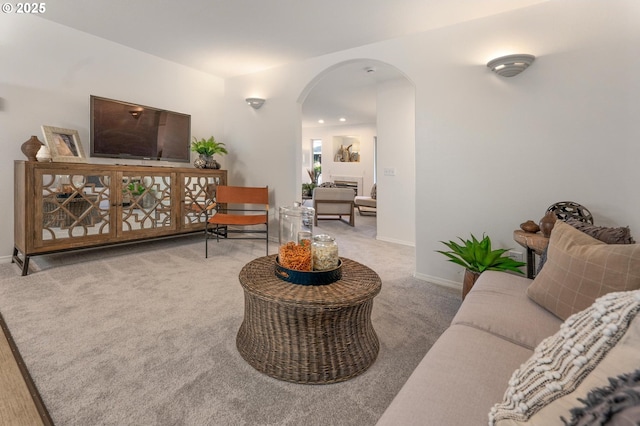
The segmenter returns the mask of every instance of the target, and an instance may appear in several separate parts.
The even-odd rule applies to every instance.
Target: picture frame
[[[77,130],[61,128],[52,126],[42,125],[42,129],[46,144],[50,152],[52,162],[62,162],[85,163],[87,162],[79,135]]]

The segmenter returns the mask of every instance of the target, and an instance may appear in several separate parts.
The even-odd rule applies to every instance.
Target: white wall
[[[0,14],[0,142],[4,154],[0,160],[0,198],[13,199],[12,160],[24,158],[19,145],[46,124],[77,129],[88,150],[88,98],[91,93],[193,114],[195,136],[220,135],[220,113],[224,114],[224,141],[232,151],[223,159],[232,183],[270,185],[273,206],[290,204],[299,198],[301,149],[300,98],[308,84],[327,69],[345,61],[369,58],[387,63],[402,71],[415,86],[415,114],[416,276],[447,282],[461,282],[461,270],[433,251],[442,247],[439,241],[486,232],[498,247],[513,247],[512,232],[524,219],[538,220],[551,203],[569,199],[589,207],[598,225],[629,225],[636,239],[640,239],[640,200],[638,193],[640,146],[640,55],[636,55],[640,39],[640,3],[636,0],[565,0],[545,3],[511,12],[417,35],[385,41],[225,81],[74,31],[35,17]],[[499,53],[532,53],[538,57],[529,71],[507,80],[491,73],[484,64]],[[6,212],[0,224],[1,253],[9,255],[12,244],[12,214]],[[243,100],[250,96],[268,99],[260,110],[249,108]]]
[[[0,158],[0,199],[5,201],[0,228],[0,258],[7,260],[13,250],[13,161],[26,159],[19,148],[32,134],[44,141],[40,125],[47,125],[78,130],[86,155],[89,156],[89,98],[91,94],[192,114],[192,135],[199,137],[214,135],[222,141],[223,128],[222,119],[224,80],[211,76],[33,16],[1,14],[0,19],[0,143],[3,154]],[[107,163],[116,160],[90,159],[88,161]],[[220,161],[225,168],[228,159],[222,157]],[[144,162],[151,165],[158,162]]]
[[[594,215],[596,225],[630,225],[635,238],[640,237],[639,198],[634,187],[640,176],[638,162],[640,129],[636,118],[640,112],[640,56],[635,54],[640,38],[640,1],[577,1],[547,2],[527,9],[442,30],[426,44],[412,44],[437,56],[409,65],[408,73],[415,79],[417,91],[416,157],[419,165],[417,173],[417,272],[422,276],[461,281],[461,268],[447,262],[433,251],[444,247],[439,241],[486,232],[498,247],[520,247],[512,241],[512,230],[527,219],[539,220],[547,207],[557,201],[570,200],[586,205]],[[499,78],[482,65],[502,48],[535,54],[538,60],[524,73],[511,79]]]
[[[635,187],[640,175],[637,160],[640,156],[640,78],[640,56],[636,54],[640,39],[640,2],[633,0],[567,0],[560,2],[547,2],[524,9],[408,37],[394,39],[226,81],[225,138],[234,145],[242,145],[245,154],[242,164],[235,164],[234,170],[250,181],[267,181],[276,189],[276,203],[285,205],[295,200],[301,181],[299,167],[290,167],[301,159],[301,140],[299,96],[319,73],[344,61],[366,58],[382,61],[397,67],[415,86],[416,276],[444,282],[461,282],[461,270],[433,251],[443,247],[438,241],[488,233],[496,247],[513,247],[512,231],[526,219],[538,220],[550,204],[562,200],[573,200],[590,208],[598,225],[628,225],[640,240],[640,198]],[[531,53],[539,57],[527,72],[510,79],[499,78],[485,67],[486,62],[500,53]],[[258,89],[268,101],[258,112],[250,109],[241,101]]]
[[[378,162],[377,173],[378,180],[377,195],[377,239],[408,245],[415,246],[415,217],[416,199],[415,182],[416,178],[415,169],[416,162],[415,151],[415,88],[406,78],[387,82],[379,85],[377,97]],[[394,176],[385,174],[385,169],[393,169]]]

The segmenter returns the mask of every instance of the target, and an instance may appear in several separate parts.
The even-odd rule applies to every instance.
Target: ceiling
[[[190,0],[186,1],[130,0],[56,0],[47,4],[47,11],[41,17],[64,25],[225,79],[380,41],[425,31],[533,5],[547,0],[329,0],[318,1],[298,0]],[[363,100],[364,82],[371,82],[375,88],[375,78],[361,80],[363,63],[358,70],[348,67],[334,71],[327,78],[335,73],[346,72],[343,76],[336,75],[333,79],[340,88],[325,84],[322,88],[324,96],[308,96],[307,102],[324,102],[340,94],[345,97],[351,89],[357,91],[349,98]],[[347,101],[340,102],[336,100],[334,106],[340,114],[348,114]],[[310,113],[322,115],[330,112],[319,105],[308,109]],[[349,85],[350,77],[357,80]]]
[[[363,59],[346,63],[330,71],[315,85],[306,98],[302,106],[302,128],[368,124],[376,123],[377,85],[384,82],[405,77],[399,71],[390,65],[370,60]],[[321,119],[325,122],[321,124],[317,121]],[[341,122],[339,118],[343,118],[347,121]]]

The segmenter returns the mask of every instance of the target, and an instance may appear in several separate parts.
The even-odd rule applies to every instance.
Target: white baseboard
[[[415,278],[439,285],[445,287],[457,289],[462,290],[463,284],[461,283],[445,279],[424,274],[419,273],[415,273],[414,276]]]
[[[0,264],[9,263],[11,263],[12,257],[11,255],[6,255],[8,256],[0,256]]]
[[[380,237],[376,237],[377,240],[387,242],[403,245],[413,247],[415,247],[415,243],[413,242],[406,241],[402,240],[398,240],[390,238]]]

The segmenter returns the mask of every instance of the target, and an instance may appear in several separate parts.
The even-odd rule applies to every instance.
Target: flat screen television
[[[91,125],[90,151],[92,157],[101,157],[127,159],[160,160],[178,162],[190,162],[191,115],[90,95]]]

